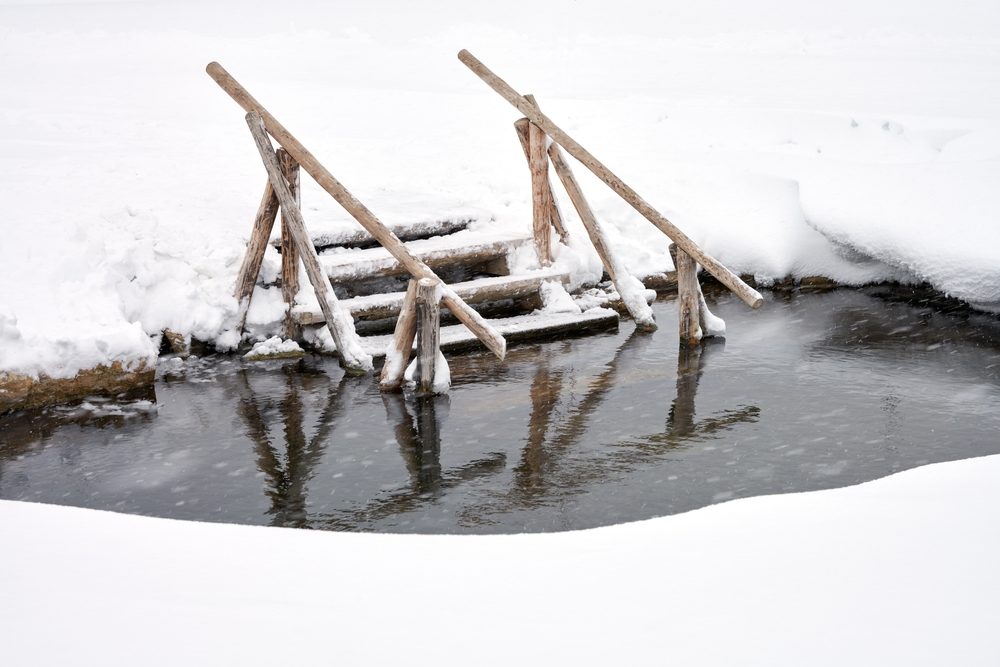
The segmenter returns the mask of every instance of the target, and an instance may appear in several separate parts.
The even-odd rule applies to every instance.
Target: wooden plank
[[[281,221],[281,261],[282,295],[287,308],[284,326],[284,337],[293,340],[298,338],[298,326],[293,317],[292,312],[296,296],[299,289],[299,264],[298,255],[286,215],[282,212]],[[279,165],[286,180],[297,207],[301,210],[300,173],[298,163],[283,149],[279,149],[277,153]]]
[[[268,180],[254,220],[251,235],[238,274],[234,290],[234,296],[238,302],[238,331],[242,336],[253,290],[256,284],[267,245],[279,208],[278,201],[270,182]]]
[[[246,120],[280,205],[283,216],[288,222],[288,229],[296,245],[319,304],[324,313],[326,324],[334,340],[342,367],[349,373],[363,374],[372,370],[371,356],[363,352],[349,315],[340,311],[335,294],[320,266],[307,232],[298,206],[281,171],[275,151],[266,133],[262,118],[256,111],[247,113]]]
[[[686,235],[588,151],[560,128],[534,105],[527,101],[508,84],[465,49],[458,53],[458,59],[499,94],[604,182],[630,205],[662,231],[675,243],[751,307],[758,308],[763,304],[763,297],[741,280],[737,275],[706,253]]]
[[[564,313],[521,316],[488,320],[491,325],[505,336],[510,343],[586,334],[613,329],[617,331],[619,315],[611,309],[597,308],[583,313]],[[445,326],[440,329],[440,349],[445,352],[477,350],[482,350],[482,344],[460,325]],[[376,358],[384,355],[391,335],[368,336],[360,338],[364,349]]]
[[[452,234],[466,230],[477,218],[465,217],[466,218],[421,221],[403,224],[386,225],[401,241],[405,242],[428,239]],[[330,232],[311,232],[311,239],[315,248],[320,251],[332,247],[355,249],[363,249],[380,247],[378,241],[362,228],[347,229]],[[272,245],[280,247],[280,239],[272,238]]]
[[[450,286],[466,303],[475,304],[522,298],[537,293],[542,283],[553,280],[566,284],[570,277],[568,273],[550,268],[523,274],[508,276],[493,276],[454,284]],[[393,292],[345,299],[340,301],[341,307],[351,313],[354,319],[374,320],[393,317],[401,313],[407,292]],[[294,314],[299,325],[311,325],[320,324],[324,321],[322,313],[317,311],[298,311]]]
[[[518,234],[475,234],[462,232],[458,234],[429,241],[416,241],[410,247],[410,252],[431,267],[472,266],[483,264],[499,258],[505,258],[509,250],[528,239]],[[347,251],[320,255],[320,263],[333,282],[344,282],[406,274],[408,269],[384,248]]]
[[[408,282],[408,288],[403,299],[393,335],[385,350],[386,361],[383,366],[380,376],[379,388],[383,391],[398,391],[401,387],[405,371],[410,359],[416,331],[416,298],[417,282],[414,278]]]
[[[366,207],[350,192],[280,123],[256,100],[217,62],[212,62],[206,67],[206,71],[226,93],[246,111],[257,113],[262,119],[265,129],[300,164],[302,168],[373,236],[384,247],[416,278],[438,278],[429,267],[411,254],[404,244]],[[501,336],[486,325],[484,320],[470,307],[459,299],[446,293],[443,298],[457,317],[480,337],[486,347],[502,360],[505,354],[506,345]]]
[[[580,217],[586,231],[603,263],[625,306],[638,327],[646,331],[652,331],[657,328],[652,312],[642,293],[641,285],[636,285],[624,265],[614,254],[606,236],[577,182],[558,145],[553,143],[549,148],[548,152],[555,170]]]
[[[417,282],[416,299],[417,343],[417,360],[415,377],[418,393],[425,395],[434,394],[435,372],[437,359],[439,352],[439,340],[440,318],[438,282],[432,279],[424,278]]]

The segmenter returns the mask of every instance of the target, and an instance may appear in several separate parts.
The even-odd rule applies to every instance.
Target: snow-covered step
[[[433,269],[444,266],[472,266],[504,258],[511,249],[528,242],[530,238],[521,233],[501,232],[490,233],[466,230],[454,234],[409,242],[405,245],[411,252]],[[336,250],[319,255],[320,263],[334,283],[397,275],[407,272],[383,247],[362,250]]]
[[[604,308],[594,308],[582,313],[541,313],[505,318],[488,319],[487,322],[506,338],[508,344],[524,341],[580,333],[592,332],[610,329],[618,329],[619,317],[615,311]],[[464,325],[453,325],[440,328],[440,346],[443,351],[450,351],[481,348],[482,344]],[[391,335],[361,337],[362,348],[374,357],[384,357]]]
[[[477,304],[525,297],[537,293],[542,283],[549,281],[557,281],[564,284],[569,281],[569,274],[555,269],[543,269],[514,275],[486,277],[450,285],[457,295],[469,304]],[[398,316],[406,292],[393,292],[350,298],[339,301],[342,308],[347,309],[355,319],[373,320]],[[323,323],[325,319],[321,311],[317,310],[295,311],[294,317],[301,325],[311,325]]]
[[[478,218],[471,216],[461,218],[421,221],[403,224],[386,225],[403,242],[428,239],[433,237],[453,234],[467,229],[469,225]],[[341,228],[336,228],[311,234],[311,239],[315,247],[320,250],[333,247],[354,248],[373,248],[380,244],[366,231],[355,223],[354,225],[345,225]],[[280,227],[276,226],[277,234],[271,238],[271,245],[280,246]]]

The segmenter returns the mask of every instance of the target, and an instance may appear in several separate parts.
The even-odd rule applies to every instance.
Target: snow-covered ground
[[[0,629],[5,665],[312,665],[316,664],[555,665],[964,665],[997,665],[1000,585],[1000,504],[997,493],[1000,456],[924,467],[855,487],[811,493],[746,499],[665,518],[579,532],[489,537],[370,535],[194,523],[8,501],[0,503],[0,521],[5,545],[0,554]]]
[[[478,228],[527,230],[531,211],[527,169],[510,123],[519,115],[455,60],[458,49],[466,47],[523,92],[534,92],[547,113],[728,266],[763,279],[820,274],[850,283],[893,278],[930,281],[940,289],[988,309],[1000,305],[1000,87],[1000,10],[995,2],[721,2],[603,2],[560,0],[548,3],[333,3],[150,2],[0,4],[0,203],[4,212],[0,227],[0,370],[67,376],[96,362],[148,359],[155,349],[147,337],[168,328],[229,345],[236,309],[230,290],[265,176],[239,110],[202,71],[211,59],[224,64],[384,220],[396,223],[478,211]],[[633,273],[669,269],[665,238],[577,165],[578,177]],[[307,178],[303,179],[306,222],[315,232],[347,224],[348,216]],[[263,339],[281,312],[279,295],[258,290],[249,321]],[[582,243],[559,256],[583,278],[599,267]],[[277,256],[270,255],[264,273],[274,276]],[[571,214],[571,231],[585,237]]]

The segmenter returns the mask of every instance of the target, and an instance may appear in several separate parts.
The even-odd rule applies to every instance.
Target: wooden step
[[[450,285],[457,295],[469,304],[476,304],[500,301],[507,299],[517,299],[537,293],[542,283],[548,281],[557,281],[565,285],[569,280],[569,273],[552,269],[543,269],[520,274],[482,278]],[[372,320],[395,317],[399,314],[404,297],[406,292],[394,292],[344,299],[340,301],[341,307],[347,309],[355,319]],[[324,323],[325,319],[320,310],[304,310],[292,312],[299,325],[312,325]]]
[[[487,320],[507,341],[508,345],[513,343],[614,329],[618,330],[619,316],[615,311],[604,308],[595,308],[582,313],[542,313],[506,318],[500,318]],[[440,346],[443,351],[453,351],[485,349],[481,342],[463,325],[453,325],[440,328]],[[374,357],[384,357],[391,335],[361,337],[362,348]]]
[[[465,230],[450,235],[409,242],[405,244],[413,254],[433,269],[445,266],[472,266],[506,258],[508,251],[522,244],[530,242],[530,238],[520,233],[488,233]],[[357,281],[366,279],[404,274],[406,270],[382,247],[362,250],[346,250],[324,253],[319,256],[320,264],[334,283]]]
[[[469,216],[464,218],[422,221],[404,224],[387,225],[392,232],[401,240],[405,242],[432,238],[437,236],[448,235],[467,229],[477,218]],[[318,251],[333,247],[361,249],[377,247],[379,243],[364,229],[358,227],[311,234],[311,240]],[[280,234],[270,240],[272,245],[280,248]]]

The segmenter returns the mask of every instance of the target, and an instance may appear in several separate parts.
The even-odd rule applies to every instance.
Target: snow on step
[[[524,297],[538,292],[542,283],[548,281],[568,282],[570,274],[554,269],[540,270],[505,276],[486,277],[450,285],[457,295],[468,303],[472,304]],[[347,309],[353,317],[360,319],[375,319],[395,317],[400,311],[406,292],[393,292],[346,299],[339,301],[341,307]],[[301,325],[321,324],[325,321],[321,311],[297,311],[294,316]]]
[[[464,230],[454,234],[409,242],[406,245],[409,251],[432,268],[448,265],[472,265],[506,257],[508,250],[520,244],[528,242],[529,238],[519,233],[503,232],[487,233],[479,231]],[[334,282],[395,275],[406,272],[384,247],[363,250],[350,250],[338,249],[321,254],[319,258],[322,267]]]
[[[476,216],[469,215],[461,218],[420,221],[404,224],[389,225],[389,229],[403,242],[427,239],[437,236],[453,234],[467,229],[469,225],[477,220]],[[345,224],[341,227],[311,234],[311,241],[315,247],[322,250],[330,247],[367,248],[378,246],[378,242],[365,230],[355,224]],[[280,227],[275,226],[279,233],[271,238],[271,244],[280,247]]]
[[[618,328],[619,316],[615,311],[604,308],[594,308],[582,313],[544,313],[486,320],[493,327],[511,343],[533,339],[551,337],[573,333],[579,333]],[[477,348],[483,346],[464,325],[453,325],[440,328],[440,346],[442,350],[449,351]],[[391,335],[361,337],[362,348],[374,357],[384,357]]]

